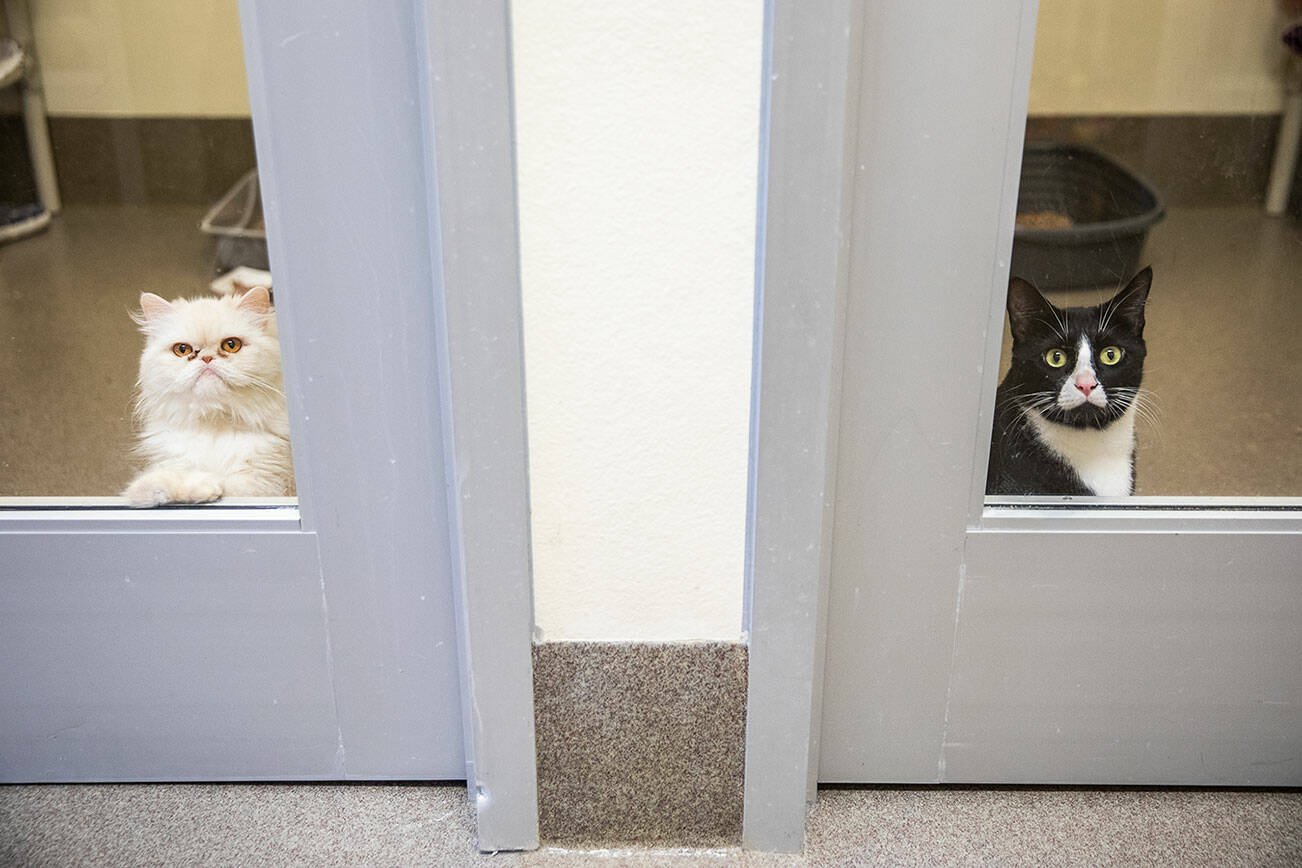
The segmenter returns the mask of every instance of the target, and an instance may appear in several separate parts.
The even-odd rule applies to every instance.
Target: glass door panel
[[[1285,96],[1302,89],[1302,69],[1292,37],[1298,22],[1263,5],[1248,15],[1227,4],[1080,4],[1048,0],[1040,3],[1011,266],[1011,278],[987,491],[990,495],[1302,496],[1302,357],[1297,336],[1302,330],[1302,191],[1293,180],[1297,154],[1285,146],[1302,115],[1282,116]],[[1152,275],[1131,283],[1147,267]]]
[[[453,152],[451,133],[436,142],[423,126],[429,103],[465,95],[451,84],[428,88],[429,67],[412,37],[413,11],[409,3],[211,3],[32,4],[32,29],[17,41],[40,60],[61,204],[31,177],[41,160],[19,122],[4,118],[0,134],[16,154],[0,175],[16,201],[44,208],[50,220],[0,246],[0,363],[5,380],[0,451],[0,650],[0,779],[12,781],[465,778],[453,578],[483,550],[453,538],[444,473],[444,402],[438,314],[451,282],[435,270],[431,226],[438,223],[428,158]],[[293,478],[280,497],[227,497],[199,508],[128,509],[118,496],[148,463],[133,457],[132,403],[142,349],[176,370],[244,360],[275,324],[288,389],[277,392],[277,370],[201,375],[213,381],[175,402],[203,406],[227,378],[293,421]],[[212,309],[218,325],[193,332],[167,330],[179,296]],[[519,334],[504,304],[476,325],[476,335]],[[236,295],[265,280],[268,263],[275,268],[276,314],[264,309],[268,295]],[[523,500],[499,483],[495,514],[524,513]],[[263,327],[248,333],[223,327],[227,314]],[[520,807],[501,789],[494,811]],[[483,617],[501,613],[511,600],[503,594]],[[457,429],[474,442],[480,429],[469,421]],[[225,423],[257,421],[240,408]],[[459,408],[463,416],[484,410],[483,400]],[[505,100],[476,103],[506,113]],[[497,454],[503,478],[516,467]],[[489,62],[473,53],[458,68]],[[457,527],[477,526],[463,509]],[[457,12],[429,4],[457,24]]]
[[[1297,225],[1260,213],[1268,106],[1246,100],[1243,65],[1221,54],[1209,65],[1183,55],[1205,41],[1206,16],[1116,3],[1113,13],[1045,2],[1040,27],[1065,27],[1070,34],[1040,50],[1041,90],[1031,82],[1036,4],[996,1],[943,11],[889,4],[864,17],[864,55],[882,60],[862,85],[836,490],[820,764],[822,780],[1274,784],[1296,782],[1301,681],[1290,662],[1301,651],[1298,514],[1276,499],[1225,502],[1100,498],[1077,483],[1111,474],[1128,493],[1126,442],[1106,443],[1111,402],[1137,403],[1138,479],[1145,495],[1295,494],[1296,393],[1290,361],[1274,360],[1268,345],[1288,346],[1297,307],[1284,302],[1297,288]],[[1075,487],[1022,490],[987,506],[984,493],[999,482],[988,444],[1024,421],[1050,447],[1047,458],[1072,457],[1083,471],[1070,474],[1021,445],[1003,455],[1005,477],[1035,479],[1007,463],[1036,460]],[[1004,306],[1012,309],[1024,395],[994,392]],[[1270,19],[1219,6],[1218,38],[1257,39],[1263,53],[1271,43]],[[1127,46],[1137,38],[1155,61],[1122,76]],[[1067,177],[1056,198],[1035,199],[1056,171]],[[1114,224],[1119,221],[1147,236],[1127,249]],[[906,44],[925,56],[906,60],[885,47]],[[1075,509],[1083,501],[1142,509]],[[934,54],[936,26],[950,36]],[[1271,66],[1246,48],[1240,60]],[[1198,172],[1183,161],[1201,153]]]
[[[795,836],[814,782],[963,782],[1288,785],[1302,783],[1302,677],[1293,662],[1302,654],[1302,522],[1297,504],[1297,367],[1271,350],[1294,345],[1299,237],[1296,220],[1262,213],[1286,88],[1278,73],[1288,56],[1272,15],[1219,4],[1075,4],[986,0],[980,3],[841,5],[848,26],[802,29],[794,4],[777,3],[771,118],[759,371],[754,463],[750,756],[766,777],[748,775],[748,807],[783,797]],[[1081,474],[1055,473],[1072,485],[1012,492],[989,489],[992,436],[1033,409],[1049,417],[1066,385],[1079,405],[1138,395],[1136,496],[1129,494],[1129,444],[1100,462],[1124,489],[1108,497],[1080,490]],[[1028,342],[1020,356],[1044,375],[1001,408],[996,386],[1010,368],[1005,310],[1011,297]],[[1051,140],[1077,178],[1058,198],[1036,203],[1042,140]],[[1068,430],[1043,438],[1087,462],[1102,451],[1070,442],[1108,427],[1059,419]],[[1143,268],[1153,266],[1140,346],[1138,304],[1063,317],[1063,308],[1143,297]],[[1143,233],[1128,258],[1120,238],[1090,224],[1120,220]],[[1061,268],[1050,258],[1073,236],[1088,255]],[[1107,379],[1143,355],[1143,380]],[[1098,154],[1130,173],[1108,188]],[[1036,46],[1037,6],[1053,35]],[[1114,213],[1148,190],[1138,214]],[[827,58],[826,76],[800,76]],[[791,733],[810,732],[811,750]]]
[[[132,4],[71,5],[6,3],[9,37],[3,42],[17,72],[0,94],[0,304],[0,462],[0,504],[33,506],[12,498],[63,498],[70,502],[151,506],[252,497],[284,505],[295,495],[288,414],[237,7],[231,2],[206,2],[148,12]]]

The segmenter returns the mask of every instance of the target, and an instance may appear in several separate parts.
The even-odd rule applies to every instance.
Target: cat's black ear
[[[1117,293],[1105,306],[1105,317],[1110,321],[1126,323],[1141,338],[1145,323],[1145,308],[1152,281],[1152,267],[1146,267],[1133,277],[1127,286]]]
[[[1007,299],[1007,309],[1011,331],[1015,340],[1022,340],[1038,328],[1042,331],[1047,328],[1055,331],[1060,318],[1054,306],[1030,283],[1020,277],[1013,277],[1010,281]]]

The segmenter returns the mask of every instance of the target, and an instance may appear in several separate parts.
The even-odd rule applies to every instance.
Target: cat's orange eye
[[[1100,361],[1105,365],[1116,365],[1123,358],[1123,352],[1121,348],[1113,346],[1103,349],[1100,353]]]
[[[1063,367],[1067,362],[1067,355],[1062,349],[1054,349],[1048,351],[1045,355],[1045,361],[1050,367],[1057,368]]]
[[[222,341],[221,348],[228,353],[236,353],[242,348],[243,344],[241,339],[234,337],[228,337]]]
[[[174,344],[171,349],[174,354],[179,357],[185,357],[189,355],[193,352],[193,348],[188,344],[179,342]]]

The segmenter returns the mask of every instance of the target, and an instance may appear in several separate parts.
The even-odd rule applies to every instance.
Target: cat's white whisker
[[[285,397],[284,393],[280,388],[273,384],[248,372],[242,372],[241,379],[237,382],[231,384],[240,387],[250,386],[269,391],[283,398]]]
[[[1057,333],[1064,342],[1070,342],[1069,337],[1070,328],[1068,319],[1065,312],[1060,316],[1058,310],[1054,307],[1053,312],[1055,320],[1058,324]]]
[[[1054,314],[1055,320],[1051,322],[1042,318],[1038,318],[1034,321],[1048,327],[1064,340],[1066,340],[1066,333],[1059,322],[1057,321],[1056,314]]]
[[[1161,406],[1156,394],[1150,390],[1139,388],[1135,388],[1132,404],[1138,417],[1161,438],[1163,434],[1161,423]]]

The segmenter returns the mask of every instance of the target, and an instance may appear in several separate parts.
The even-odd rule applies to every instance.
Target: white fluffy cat
[[[228,496],[283,496],[292,492],[293,481],[287,412],[282,388],[281,363],[275,319],[267,289],[257,287],[238,297],[165,300],[149,292],[140,296],[141,311],[135,318],[146,338],[140,363],[136,412],[140,433],[138,452],[148,460],[148,466],[122,493],[132,506],[145,507],[169,503],[202,503]]]

